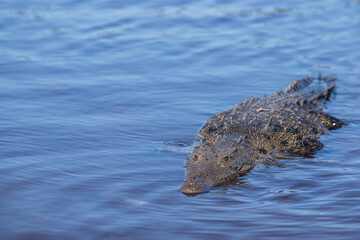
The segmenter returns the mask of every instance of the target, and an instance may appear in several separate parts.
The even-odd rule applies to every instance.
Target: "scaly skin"
[[[285,93],[281,91],[271,96],[260,99],[252,97],[250,101],[246,100],[239,105],[235,104],[233,108],[221,113],[217,113],[205,123],[198,135],[200,143],[187,158],[186,165],[186,178],[180,189],[184,193],[190,195],[199,193],[219,184],[244,174],[250,170],[259,162],[269,159],[275,159],[291,155],[304,156],[310,155],[323,147],[322,143],[317,139],[328,130],[336,129],[346,124],[344,122],[322,112],[322,107],[329,98],[338,81],[334,77],[328,77],[315,79],[311,77],[307,77],[301,80],[294,81],[286,88]]]

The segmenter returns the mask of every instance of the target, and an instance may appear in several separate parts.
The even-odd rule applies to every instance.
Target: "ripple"
[[[179,142],[153,142],[148,148],[149,150],[154,151],[166,152],[185,153],[191,153],[194,147],[194,145],[189,145]]]

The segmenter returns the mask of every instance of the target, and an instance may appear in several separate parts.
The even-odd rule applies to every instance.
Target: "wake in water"
[[[191,153],[195,145],[188,145],[184,143],[178,142],[153,142],[149,147],[150,150],[155,151],[166,152],[185,153]]]

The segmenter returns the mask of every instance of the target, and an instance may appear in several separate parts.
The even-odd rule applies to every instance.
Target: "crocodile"
[[[281,159],[294,156],[310,156],[323,147],[319,139],[321,134],[326,133],[330,130],[337,129],[345,125],[345,122],[323,112],[324,104],[331,96],[338,81],[334,76],[320,77],[308,77],[294,81],[284,91],[280,91],[270,96],[265,96],[261,99],[254,97],[239,104],[235,104],[231,109],[216,114],[205,123],[199,132],[198,137],[199,145],[195,146],[193,151],[187,158],[185,164],[186,170],[185,179],[179,189],[186,195],[196,195],[218,185],[223,185],[232,180],[249,172],[256,164],[269,160]]]

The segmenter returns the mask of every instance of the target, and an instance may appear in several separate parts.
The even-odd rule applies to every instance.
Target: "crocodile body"
[[[342,121],[322,112],[323,105],[328,100],[336,85],[337,81],[334,77],[317,78],[308,77],[292,82],[284,92],[280,91],[275,94],[261,99],[252,97],[250,101],[246,100],[240,104],[236,104],[233,108],[221,113],[217,113],[206,122],[198,134],[200,143],[186,159],[186,178],[180,189],[185,194],[197,194],[243,174],[249,171],[259,162],[269,159],[275,159],[290,156],[305,156],[310,155],[324,146],[319,140],[320,135],[330,130],[338,128],[346,124]]]

